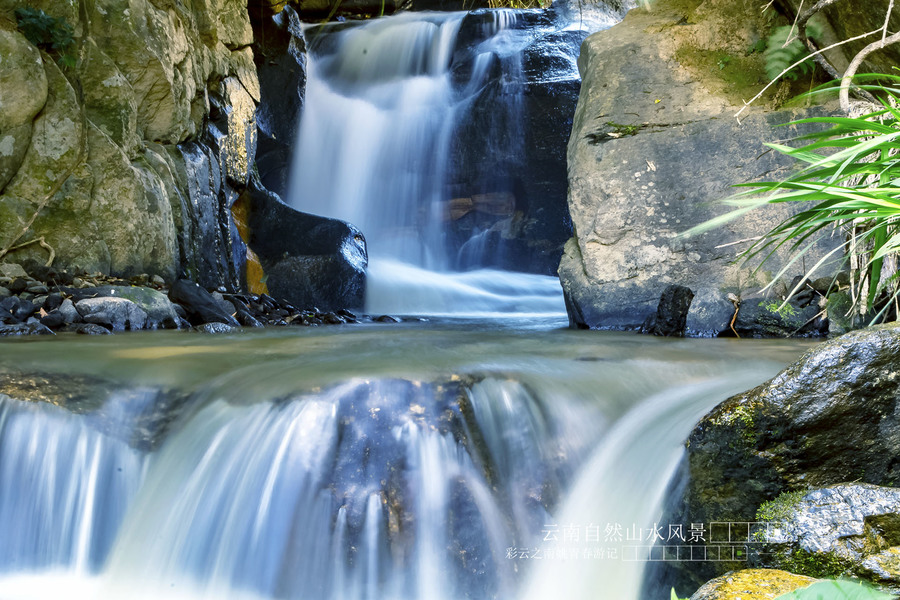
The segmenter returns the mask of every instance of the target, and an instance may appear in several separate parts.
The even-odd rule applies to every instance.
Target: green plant
[[[73,52],[75,42],[73,28],[63,19],[58,19],[49,15],[42,10],[29,7],[19,7],[14,10],[18,28],[29,41],[36,46],[56,55],[60,64],[67,67],[75,67],[76,61]]]
[[[844,580],[826,580],[817,582],[805,588],[799,589],[777,597],[776,600],[888,600],[895,597],[854,581]]]
[[[760,256],[763,263],[782,247],[790,248],[792,257],[775,276],[770,286],[820,241],[832,235],[835,228],[842,230],[843,242],[808,269],[804,281],[842,249],[846,251],[844,261],[854,256],[856,275],[852,300],[854,308],[864,315],[883,291],[893,302],[897,295],[896,277],[883,277],[882,268],[886,257],[900,250],[900,155],[900,115],[895,94],[899,90],[882,84],[860,86],[882,98],[880,107],[860,117],[818,117],[799,120],[788,124],[824,124],[832,127],[797,138],[807,143],[797,148],[773,143],[766,146],[795,159],[804,166],[783,180],[745,183],[738,186],[746,189],[724,200],[725,204],[738,207],[730,212],[691,229],[686,236],[719,226],[753,210],[769,204],[800,203],[805,207],[779,224],[751,245],[740,257],[744,262]],[[882,318],[890,303],[886,301],[872,321]],[[879,75],[882,80],[900,84],[900,77]],[[833,91],[834,85],[821,87],[817,92]],[[787,296],[791,296],[803,285],[801,280]]]
[[[673,586],[673,588],[671,588],[670,600],[689,600],[688,598],[684,598],[684,599],[680,598],[675,591]]]
[[[803,42],[796,35],[795,27],[791,25],[786,25],[774,29],[768,38],[764,53],[766,73],[770,80],[774,80],[793,63],[809,53]],[[805,74],[811,72],[815,65],[810,58],[785,74],[783,79],[796,80],[800,74]],[[807,35],[812,39],[822,38],[822,25],[812,18],[806,25]]]

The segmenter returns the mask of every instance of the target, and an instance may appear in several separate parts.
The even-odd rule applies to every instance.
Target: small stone
[[[73,287],[77,288],[81,288],[88,287],[83,279],[79,277],[73,277],[72,284]]]
[[[373,322],[386,323],[398,323],[401,321],[393,316],[387,315],[382,315],[373,318]]]
[[[54,310],[60,307],[63,301],[63,297],[57,293],[47,295],[47,299],[43,303],[42,307],[45,311],[49,312]]]
[[[35,284],[37,285],[32,285],[27,288],[27,292],[37,295],[45,295],[49,293],[49,287],[43,284]]]
[[[160,287],[164,287],[166,284],[165,280],[161,276],[157,275],[150,276],[150,283],[155,286]]]
[[[0,264],[0,276],[11,279],[20,278],[26,278],[28,275],[21,265],[13,263]]]
[[[344,322],[339,316],[332,312],[328,312],[323,315],[323,320],[328,324],[343,324]]]
[[[53,310],[40,319],[41,324],[51,329],[55,329],[60,327],[66,323],[66,319],[59,310]]]
[[[110,327],[115,331],[119,331],[127,329],[138,330],[144,327],[148,318],[147,313],[135,303],[127,299],[115,297],[99,297],[80,300],[74,306],[85,321]]]
[[[78,334],[91,335],[106,335],[111,334],[111,331],[100,325],[95,324],[91,323],[85,323],[78,326],[76,330]]]
[[[11,291],[8,288],[0,286],[0,299],[8,297],[11,295]]]
[[[66,323],[78,323],[82,321],[81,315],[80,315],[71,299],[65,299],[58,308],[58,310],[63,316]]]
[[[17,277],[9,284],[9,290],[14,294],[20,294],[26,291],[28,287],[28,282],[25,278]]]
[[[223,334],[238,331],[238,328],[219,322],[209,322],[196,327],[195,330],[202,333],[213,334]]]

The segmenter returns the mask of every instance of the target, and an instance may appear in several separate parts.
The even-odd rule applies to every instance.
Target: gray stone
[[[0,276],[11,280],[17,278],[27,278],[28,276],[27,272],[19,264],[11,263],[0,264]]]
[[[135,303],[147,314],[146,328],[154,329],[158,328],[177,329],[181,322],[173,304],[166,295],[159,291],[151,288],[131,286],[103,286],[97,289],[100,294],[104,296],[123,298]]]
[[[11,337],[29,335],[55,335],[53,331],[38,322],[30,323],[8,324],[0,324],[0,337]]]
[[[80,300],[74,306],[85,322],[111,327],[115,331],[121,331],[126,329],[135,330],[142,329],[147,321],[147,313],[135,303],[127,299],[114,297],[99,297]]]
[[[90,323],[83,323],[75,326],[75,330],[78,334],[89,335],[108,335],[112,333],[109,329],[98,324]]]
[[[761,235],[790,214],[792,209],[784,204],[757,210],[712,231],[685,239],[677,235],[727,211],[715,202],[732,194],[731,184],[786,176],[793,163],[762,144],[800,134],[799,127],[773,128],[810,113],[751,110],[738,122],[733,117],[741,105],[734,95],[735,86],[719,80],[721,69],[690,70],[682,53],[691,49],[691,35],[718,43],[727,38],[735,45],[750,37],[742,16],[729,16],[733,3],[713,2],[701,12],[686,14],[682,4],[663,1],[654,3],[653,12],[633,9],[622,23],[590,36],[584,43],[579,61],[583,82],[568,149],[569,179],[568,202],[575,234],[566,244],[559,271],[572,324],[593,328],[636,329],[655,312],[661,293],[670,283],[689,287],[695,294],[686,323],[688,335],[715,335],[725,330],[734,311],[726,296],[747,297],[768,283],[786,260],[787,251],[780,251],[758,272],[755,264],[737,265],[732,262],[748,245],[747,239]],[[783,276],[787,281],[804,270],[800,260]],[[808,253],[805,265],[814,264],[823,248]],[[727,32],[730,17],[734,31],[717,38],[719,32]],[[716,11],[712,4],[728,5]]]
[[[65,299],[57,309],[63,316],[66,323],[78,323],[83,320],[71,299]]]
[[[196,331],[209,334],[225,334],[239,331],[239,328],[224,323],[216,322],[212,322],[208,323],[205,323],[195,328]]]
[[[811,491],[795,501],[783,500],[785,504],[780,512],[781,521],[769,527],[764,550],[760,556],[765,566],[799,571],[806,564],[831,564],[836,570],[829,575],[853,575],[874,581],[881,585],[900,586],[900,563],[896,562],[900,554],[900,489],[863,484],[839,484]],[[806,573],[820,577],[824,573]]]

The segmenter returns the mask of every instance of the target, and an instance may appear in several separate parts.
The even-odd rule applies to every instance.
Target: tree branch
[[[854,57],[843,76],[841,80],[840,94],[839,95],[841,108],[845,113],[849,113],[849,91],[852,79],[866,57],[872,53],[894,43],[900,42],[900,32],[899,32],[867,45]],[[882,32],[881,28],[875,32]]]

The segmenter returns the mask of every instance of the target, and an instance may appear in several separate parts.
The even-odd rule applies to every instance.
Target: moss
[[[779,568],[798,574],[816,578],[836,578],[852,572],[853,563],[832,553],[812,553],[798,548],[791,551],[776,552],[775,556]]]
[[[762,504],[757,511],[756,516],[757,522],[764,522],[775,523],[785,521],[792,517],[800,502],[807,492],[803,490],[791,492],[784,492],[774,499]]]
[[[697,71],[707,85],[737,104],[742,103],[744,99],[753,97],[767,81],[765,77],[764,61],[758,53],[747,55],[730,54],[723,51],[707,50],[692,47],[688,44],[682,44],[675,53],[676,60],[686,68]]]
[[[772,300],[773,301],[761,301],[758,306],[773,314],[786,318],[797,317],[797,310],[792,305]]]
[[[713,424],[719,427],[734,427],[738,436],[741,441],[748,446],[754,446],[758,440],[756,429],[755,416],[758,405],[751,403],[739,403],[731,407],[720,416],[713,420]]]

